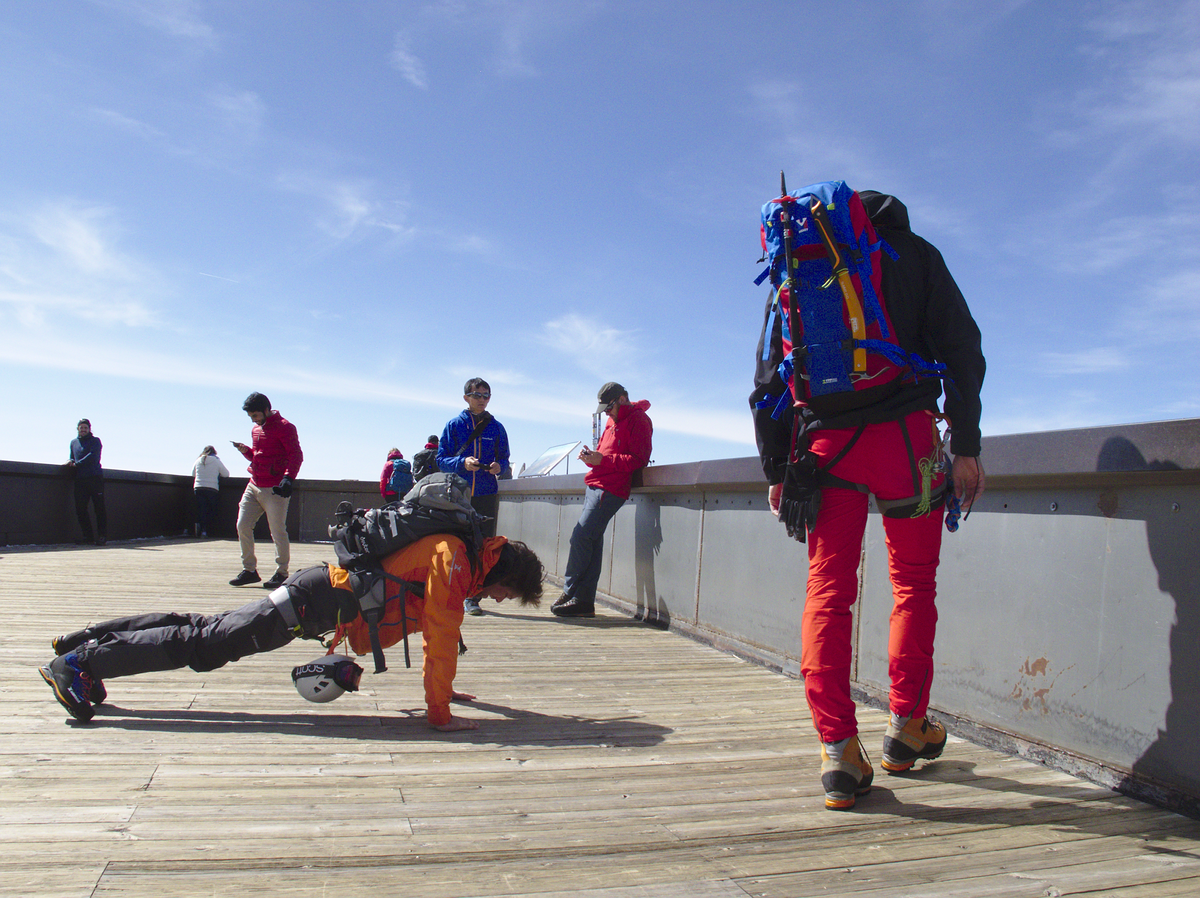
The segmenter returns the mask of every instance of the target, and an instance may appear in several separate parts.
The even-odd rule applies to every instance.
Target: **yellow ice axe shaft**
[[[838,246],[824,205],[817,197],[811,199],[810,210],[830,260],[834,275],[823,287],[828,288],[836,278],[842,293],[848,315],[851,333],[855,340],[864,340],[866,336],[864,315],[860,298],[854,285],[843,255]],[[853,372],[866,372],[866,349],[856,348],[853,352]]]

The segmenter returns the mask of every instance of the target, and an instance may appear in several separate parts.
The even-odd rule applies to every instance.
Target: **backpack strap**
[[[461,456],[480,435],[494,417],[485,410],[482,415],[479,422],[472,431],[456,455]]]

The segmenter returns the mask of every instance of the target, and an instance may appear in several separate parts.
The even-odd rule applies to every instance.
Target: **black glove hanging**
[[[821,505],[821,490],[817,483],[819,460],[813,452],[805,451],[796,461],[787,465],[779,502],[779,519],[785,526],[788,535],[802,543],[806,542],[808,532],[814,525]]]
[[[292,494],[293,488],[293,481],[289,477],[285,476],[278,485],[272,488],[272,492],[280,497],[287,498]]]

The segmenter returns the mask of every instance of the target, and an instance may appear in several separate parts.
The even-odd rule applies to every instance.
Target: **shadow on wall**
[[[666,628],[670,625],[670,610],[660,602],[656,584],[655,561],[662,543],[661,504],[648,496],[636,502],[634,523],[635,529],[634,540],[635,552],[636,604],[635,618]]]
[[[1165,727],[1159,730],[1158,737],[1132,765],[1136,777],[1128,778],[1117,786],[1120,791],[1141,798],[1149,788],[1153,801],[1200,818],[1200,802],[1180,799],[1170,771],[1192,771],[1200,754],[1200,588],[1200,561],[1195,532],[1181,533],[1177,523],[1162,515],[1152,515],[1146,520],[1148,549],[1157,573],[1159,589],[1171,595],[1175,604],[1175,619],[1169,638],[1171,699],[1165,717]],[[1131,440],[1113,436],[1102,445],[1097,464],[1097,471],[1173,471],[1182,469],[1172,461],[1147,461]],[[1160,794],[1156,784],[1168,786],[1170,794]]]

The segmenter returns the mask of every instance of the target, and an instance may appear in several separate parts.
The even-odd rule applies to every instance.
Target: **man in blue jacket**
[[[486,409],[492,395],[490,387],[483,378],[471,378],[464,386],[464,399],[468,407],[445,426],[437,447],[437,465],[442,472],[458,474],[472,486],[472,506],[481,514],[491,519],[484,526],[484,536],[494,536],[499,502],[497,476],[511,476],[508,439],[505,429]],[[466,614],[482,615],[477,598],[471,597],[463,603]]]
[[[107,521],[101,462],[102,444],[99,438],[92,434],[89,419],[83,418],[77,424],[77,438],[70,442],[70,459],[66,464],[72,468],[75,477],[74,488],[75,507],[84,542],[103,546],[106,541]],[[89,500],[93,503],[96,520],[95,537],[87,508]]]

